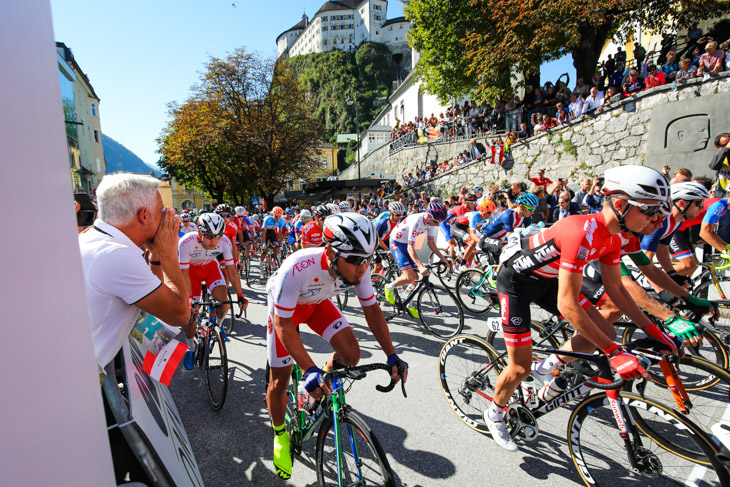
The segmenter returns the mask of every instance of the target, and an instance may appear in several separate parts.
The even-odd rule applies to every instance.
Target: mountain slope
[[[147,164],[135,154],[120,143],[116,141],[105,133],[102,138],[103,142],[104,155],[107,163],[106,173],[113,173],[121,171],[136,173],[143,173],[148,174],[152,171],[156,177],[160,177],[161,171],[157,168]]]

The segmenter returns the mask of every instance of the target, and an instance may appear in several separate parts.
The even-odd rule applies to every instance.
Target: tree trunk
[[[598,26],[593,26],[586,22],[582,22],[579,28],[581,35],[581,39],[579,44],[573,51],[573,64],[576,70],[576,77],[583,77],[586,83],[590,83],[593,73],[597,71],[598,60],[601,54],[601,50],[613,27],[613,23],[606,22]]]

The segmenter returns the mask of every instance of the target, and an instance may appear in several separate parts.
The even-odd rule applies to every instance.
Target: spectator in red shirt
[[[650,63],[647,67],[648,75],[645,79],[645,85],[647,89],[666,84],[665,73],[662,71],[658,71],[656,65]]]
[[[535,184],[535,186],[539,186],[548,187],[546,186],[553,183],[549,178],[544,177],[545,172],[544,169],[539,169],[537,177],[530,177],[530,169],[528,166],[527,174],[527,178]]]

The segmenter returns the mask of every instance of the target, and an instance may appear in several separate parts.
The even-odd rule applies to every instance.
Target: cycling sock
[[[555,369],[566,364],[555,354],[551,354],[550,356],[544,359],[536,366],[535,370],[540,374],[544,375],[552,373]]]
[[[504,407],[498,405],[493,401],[490,406],[488,410],[488,416],[491,421],[500,422],[504,422]]]

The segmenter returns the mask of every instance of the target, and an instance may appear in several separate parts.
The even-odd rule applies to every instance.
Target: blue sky
[[[172,101],[184,101],[192,85],[198,81],[202,65],[211,56],[222,57],[239,46],[266,55],[276,56],[276,37],[299,21],[304,11],[311,17],[323,4],[324,0],[287,0],[265,1],[243,0],[51,0],[55,39],[71,48],[78,63],[87,75],[100,99],[102,132],[109,135],[135,153],[147,163],[155,163],[158,158],[155,141],[168,119],[166,105]],[[570,62],[563,62],[543,74],[543,80],[553,80],[569,66],[572,70],[571,79],[574,83],[574,71]],[[402,3],[390,0],[387,18],[402,16]]]

